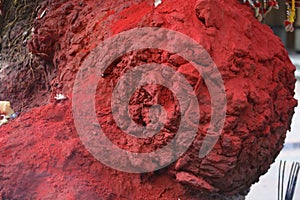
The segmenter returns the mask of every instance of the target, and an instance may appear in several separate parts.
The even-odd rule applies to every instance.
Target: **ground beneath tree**
[[[295,68],[291,63],[280,39],[273,34],[270,28],[257,22],[251,10],[235,0],[224,1],[198,0],[173,2],[165,0],[158,7],[154,7],[154,1],[95,1],[65,0],[55,1],[49,0],[42,3],[38,9],[28,47],[33,54],[39,58],[37,62],[43,67],[47,66],[49,79],[38,78],[39,84],[46,86],[40,90],[30,90],[31,97],[23,96],[34,107],[0,129],[0,198],[5,199],[235,199],[242,199],[249,188],[259,177],[267,171],[282,148],[286,132],[289,128],[296,101],[293,97],[295,80],[294,74]],[[121,57],[111,64],[111,69],[99,83],[97,90],[101,95],[96,96],[96,109],[98,120],[109,138],[120,147],[135,152],[144,152],[162,147],[176,134],[179,108],[178,103],[169,90],[158,86],[146,86],[137,91],[130,99],[129,111],[135,123],[143,125],[149,123],[148,115],[149,105],[162,104],[168,113],[176,113],[159,134],[146,142],[121,133],[114,122],[110,108],[111,90],[126,71],[146,63],[164,64],[181,73],[195,90],[198,97],[201,117],[196,138],[186,153],[177,161],[171,165],[153,173],[131,174],[108,168],[95,159],[85,148],[77,135],[72,112],[72,90],[75,78],[81,64],[93,49],[102,41],[121,32],[132,28],[149,26],[164,27],[180,32],[192,38],[203,46],[209,53],[218,67],[223,79],[227,100],[227,111],[223,132],[213,150],[204,158],[198,158],[198,153],[211,118],[210,96],[203,80],[188,62],[181,57],[166,51],[154,49],[145,49],[128,53]],[[7,88],[3,97],[28,94],[24,91],[12,90],[14,86],[5,81],[11,73],[4,73],[2,68],[1,74],[8,75],[1,79],[1,84]],[[66,101],[57,102],[53,98],[59,92],[69,97]],[[21,109],[21,100],[15,100],[14,105]],[[41,98],[42,94],[46,97],[42,102]],[[86,100],[83,95],[80,100]],[[86,80],[87,84],[92,80]]]

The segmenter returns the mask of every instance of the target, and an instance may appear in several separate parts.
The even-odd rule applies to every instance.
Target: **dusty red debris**
[[[207,199],[214,195],[214,199],[224,199],[231,195],[243,195],[258,178],[267,171],[282,148],[286,133],[289,128],[296,101],[293,97],[295,79],[294,74],[295,68],[289,60],[287,52],[279,38],[275,36],[270,28],[258,22],[254,17],[250,7],[247,11],[237,0],[220,1],[214,0],[180,0],[176,1],[164,0],[158,7],[154,8],[154,2],[133,0],[129,1],[54,1],[50,0],[45,2],[40,11],[47,10],[46,15],[36,20],[35,32],[29,45],[31,51],[52,62],[57,69],[56,77],[52,83],[52,96],[58,93],[68,94],[69,101],[51,104],[33,109],[0,129],[0,196],[5,199],[35,198],[40,199]],[[212,152],[202,159],[198,158],[198,153],[211,116],[210,97],[203,81],[199,87],[198,96],[201,115],[198,135],[188,151],[175,163],[157,172],[146,174],[129,174],[108,168],[91,156],[81,143],[74,127],[71,110],[72,89],[76,73],[89,52],[106,38],[132,28],[145,26],[158,26],[178,31],[187,35],[202,45],[210,54],[223,77],[228,102],[226,120],[223,132]],[[161,50],[147,49],[125,55],[112,65],[112,70],[98,86],[98,90],[102,95],[96,96],[96,107],[98,119],[110,139],[124,149],[139,152],[145,152],[158,148],[168,142],[176,132],[178,125],[171,121],[161,133],[147,144],[142,140],[134,139],[118,130],[114,123],[107,103],[111,98],[110,87],[100,87],[111,82],[115,83],[125,71],[141,64],[150,62],[163,63],[182,73],[193,86],[200,78],[192,66],[180,57]],[[178,113],[178,106],[170,91],[162,87],[145,86],[131,97],[130,114],[136,123],[147,123],[147,109],[143,107],[143,102],[164,104],[168,112]]]

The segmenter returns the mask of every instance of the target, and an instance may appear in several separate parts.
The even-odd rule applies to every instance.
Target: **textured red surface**
[[[176,132],[177,124],[166,124],[166,130],[148,142],[142,141],[123,134],[115,126],[107,103],[110,99],[110,83],[115,83],[125,71],[141,64],[152,62],[167,64],[184,75],[193,86],[199,83],[197,92],[201,115],[198,135],[188,151],[172,165],[162,170],[147,174],[128,174],[107,168],[91,156],[81,143],[76,133],[71,112],[71,100],[61,103],[54,103],[31,110],[9,124],[0,128],[0,194],[3,198],[16,199],[100,199],[202,199],[213,198],[205,193],[216,194],[215,199],[221,199],[231,195],[245,192],[261,175],[265,173],[281,149],[284,142],[286,131],[289,127],[296,102],[293,97],[295,80],[293,72],[295,68],[290,61],[287,53],[278,37],[274,36],[270,28],[257,22],[251,10],[246,8],[235,0],[222,1],[212,0],[180,0],[176,1],[166,0],[155,9],[152,1],[47,1],[40,11],[47,8],[47,14],[36,21],[35,32],[29,45],[31,51],[52,62],[57,69],[57,74],[51,86],[53,91],[52,96],[60,92],[70,97],[75,76],[82,62],[89,52],[103,40],[111,36],[134,27],[153,26],[165,27],[186,34],[201,44],[210,54],[219,69],[224,81],[228,103],[226,120],[223,132],[212,152],[203,159],[198,158],[198,152],[211,117],[210,97],[203,81],[191,65],[178,56],[159,50],[143,50],[126,55],[112,65],[112,69],[98,86],[98,90],[102,95],[97,96],[96,108],[99,120],[110,139],[124,149],[136,152],[147,152],[164,145]],[[178,113],[178,107],[170,91],[164,88],[147,86],[136,92],[131,98],[130,113],[134,121],[142,124],[147,122],[147,109],[143,107],[143,102],[164,104],[168,112]]]

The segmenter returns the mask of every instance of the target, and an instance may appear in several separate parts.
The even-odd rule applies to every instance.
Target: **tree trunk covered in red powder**
[[[15,120],[0,128],[0,198],[9,199],[177,199],[242,199],[252,184],[258,181],[259,177],[267,171],[282,148],[287,131],[290,127],[291,120],[297,101],[293,98],[295,79],[294,74],[295,68],[289,59],[288,54],[279,38],[275,36],[269,27],[258,22],[254,17],[251,9],[235,0],[220,1],[214,0],[164,0],[155,8],[153,0],[144,0],[114,1],[49,0],[42,3],[35,22],[33,34],[28,46],[31,51],[46,62],[51,63],[56,73],[50,84],[49,104],[28,111]],[[121,133],[114,123],[110,123],[112,115],[107,102],[112,97],[108,90],[110,82],[117,82],[125,71],[145,63],[165,64],[182,73],[193,87],[199,83],[197,92],[200,110],[200,122],[196,138],[187,152],[171,165],[153,173],[133,174],[122,172],[106,167],[90,155],[81,142],[76,132],[72,116],[71,104],[74,79],[83,61],[100,42],[123,31],[138,27],[150,27],[148,26],[162,27],[180,32],[192,38],[204,47],[218,67],[224,82],[227,101],[227,107],[225,123],[221,136],[211,152],[205,158],[197,158],[211,115],[210,96],[200,76],[187,61],[176,55],[162,50],[146,49],[126,54],[112,64],[112,72],[97,86],[100,95],[96,96],[96,108],[99,122],[107,132],[107,136],[122,148],[139,147],[138,152],[148,150],[145,144]],[[170,92],[160,87],[146,87],[132,95],[129,111],[136,123],[142,123],[148,121],[141,102],[162,103],[170,110],[177,111],[176,101],[170,97]],[[150,141],[153,149],[158,148],[169,141],[167,135],[177,134],[169,124],[167,129],[161,136]],[[58,93],[63,93],[70,98],[66,101],[57,103],[51,98]],[[151,94],[158,96],[161,102],[153,102]]]

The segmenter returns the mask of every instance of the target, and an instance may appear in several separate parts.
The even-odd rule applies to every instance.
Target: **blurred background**
[[[275,163],[273,163],[268,173],[263,176],[261,176],[259,182],[253,185],[249,193],[246,198],[246,200],[277,200],[277,190],[278,180],[279,166],[280,160],[287,161],[285,176],[284,188],[286,188],[288,180],[288,176],[293,162],[300,162],[300,105],[295,110],[295,112],[291,127],[291,131],[287,133],[287,139],[286,137],[284,148],[281,152],[277,158]],[[264,23],[268,24],[272,29],[276,35],[280,37],[289,53],[291,60],[296,67],[295,75],[297,79],[295,91],[295,97],[298,101],[298,104],[300,104],[300,8],[297,8],[297,18],[294,25],[296,31],[287,33],[285,30],[284,23],[283,23],[286,18],[286,10],[285,1],[278,1],[280,8],[279,10],[272,10],[268,15]],[[300,176],[298,180],[294,196],[294,200],[300,200]]]

